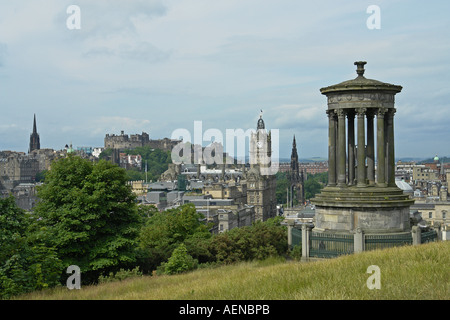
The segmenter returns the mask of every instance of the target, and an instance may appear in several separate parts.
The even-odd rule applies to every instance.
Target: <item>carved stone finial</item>
[[[353,64],[357,66],[357,70],[356,71],[359,77],[362,77],[363,76],[365,71],[364,66],[367,62],[365,61],[355,61],[357,62],[353,62],[355,63]]]

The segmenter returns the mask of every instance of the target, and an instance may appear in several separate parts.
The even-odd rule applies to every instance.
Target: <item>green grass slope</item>
[[[64,299],[74,300],[103,299],[163,299],[176,300],[182,299],[193,300],[273,300],[322,299],[434,299],[450,300],[450,241],[403,247],[375,251],[371,251],[332,259],[311,262],[285,261],[278,259],[271,259],[264,261],[243,263],[211,269],[201,269],[189,273],[172,276],[147,276],[93,286],[85,286],[78,290],[69,290],[65,288],[56,288],[21,296],[20,299],[49,299],[53,300]],[[367,286],[367,281],[371,274],[367,273],[367,268],[373,264],[380,268],[381,288],[370,290]]]

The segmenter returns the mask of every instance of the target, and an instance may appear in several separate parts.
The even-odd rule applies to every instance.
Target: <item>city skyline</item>
[[[450,147],[448,119],[450,91],[448,87],[450,64],[446,59],[450,51],[450,40],[446,34],[450,4],[440,0],[431,6],[417,1],[337,2],[325,1],[315,4],[292,1],[227,1],[212,4],[206,1],[95,1],[65,1],[47,0],[36,3],[18,1],[0,5],[0,98],[3,114],[0,120],[0,150],[27,151],[34,113],[42,148],[62,149],[65,145],[101,147],[106,134],[148,132],[152,139],[170,137],[175,129],[184,128],[193,133],[194,121],[202,121],[204,130],[217,129],[225,133],[226,129],[255,129],[261,108],[267,129],[280,129],[280,158],[289,158],[292,146],[292,137],[296,135],[299,158],[327,157],[327,134],[326,99],[319,90],[324,87],[357,77],[353,61],[367,60],[365,77],[402,86],[404,90],[396,96],[396,157],[430,158],[435,155],[448,156]],[[80,7],[81,30],[67,28],[68,7],[73,4]],[[367,24],[371,14],[366,11],[371,4],[380,8],[380,29],[370,29]]]

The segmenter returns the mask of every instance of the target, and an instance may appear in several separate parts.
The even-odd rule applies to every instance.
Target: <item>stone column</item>
[[[421,229],[417,226],[413,226],[411,231],[412,233],[413,246],[414,245],[420,245],[421,243]]]
[[[295,222],[291,220],[288,220],[288,248],[292,248],[292,230],[294,226]]]
[[[366,112],[367,124],[367,178],[370,186],[375,184],[375,156],[374,149],[375,151],[374,144],[374,114],[371,112]]]
[[[327,114],[329,119],[329,129],[328,150],[328,186],[336,186],[336,119],[334,110],[327,110]]]
[[[354,120],[355,116],[354,112],[348,112],[347,116],[348,120],[348,165],[347,163],[348,171],[348,185],[354,185],[355,177],[355,145],[354,124]]]
[[[384,116],[386,112],[386,108],[379,108],[377,114],[377,187],[386,187],[385,177],[386,171],[385,165],[386,159],[386,153],[385,148],[386,144],[385,135],[385,125]]]
[[[395,180],[395,161],[394,138],[394,115],[397,109],[393,108],[388,110],[387,117],[387,173],[388,178],[387,181],[389,187],[396,187]]]
[[[365,239],[364,234],[361,228],[357,228],[355,231],[354,236],[354,252],[356,253],[361,252],[365,250]]]
[[[302,256],[301,260],[308,260],[309,258],[309,241],[310,227],[305,224],[303,224],[302,227]]]
[[[364,127],[365,114],[367,110],[366,108],[358,108],[357,111],[357,131],[358,129],[357,136],[358,149],[357,156],[358,160],[357,171],[357,187],[366,187],[366,178],[365,157],[366,159],[365,152],[365,125]]]
[[[337,158],[338,156],[337,163],[337,187],[346,187],[346,145],[345,132],[346,134],[345,125],[345,112],[342,108],[337,110],[338,118],[338,135]]]

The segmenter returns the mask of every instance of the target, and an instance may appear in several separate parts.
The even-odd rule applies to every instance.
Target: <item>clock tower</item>
[[[270,167],[271,163],[271,133],[266,131],[264,121],[261,114],[259,119],[257,123],[257,131],[252,133],[250,139],[250,164],[252,168],[256,164],[260,167]]]
[[[275,175],[263,175],[261,172],[261,168],[267,167],[268,169],[271,165],[271,133],[266,131],[264,121],[261,114],[257,123],[257,131],[252,133],[250,137],[250,170],[246,173],[247,187],[247,204],[255,207],[255,219],[263,221],[276,216],[276,179]]]

